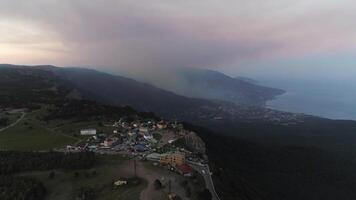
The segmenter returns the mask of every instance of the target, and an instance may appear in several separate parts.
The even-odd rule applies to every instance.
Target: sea
[[[340,81],[300,80],[272,79],[274,80],[266,80],[260,81],[261,85],[284,89],[287,92],[266,103],[267,107],[278,110],[285,111],[308,114],[333,119],[337,119],[356,120],[356,80]]]

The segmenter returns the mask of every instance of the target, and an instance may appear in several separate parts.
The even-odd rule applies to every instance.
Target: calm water
[[[320,116],[333,119],[349,119],[356,120],[356,81],[346,81],[341,83],[340,81],[329,81],[329,82],[313,81],[268,80],[270,81],[262,81],[261,84],[273,87],[284,89],[286,93],[267,103],[268,107],[279,110],[295,112]]]

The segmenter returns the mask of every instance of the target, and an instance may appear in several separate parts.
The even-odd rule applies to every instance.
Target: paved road
[[[25,117],[26,113],[24,112],[23,111],[22,115],[18,120],[11,124],[6,127],[0,129],[0,133],[1,132],[7,129],[16,125]]]
[[[215,189],[211,175],[211,172],[209,166],[207,165],[198,164],[198,163],[189,162],[188,164],[194,169],[200,173],[204,178],[206,184],[207,190],[208,188],[211,193],[213,198],[211,199],[214,200],[220,200],[220,199],[217,194],[215,190]]]

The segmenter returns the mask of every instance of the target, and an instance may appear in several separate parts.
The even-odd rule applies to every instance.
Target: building
[[[96,135],[97,132],[96,129],[83,129],[80,131],[80,135]]]
[[[134,146],[135,151],[139,152],[143,152],[148,150],[146,146],[142,144],[138,144]]]
[[[145,134],[149,132],[149,128],[147,127],[140,127],[139,130],[140,133]]]
[[[103,143],[103,146],[108,147],[112,146],[114,144],[118,141],[118,138],[114,137],[110,138],[106,138]]]
[[[150,153],[152,154],[148,154],[146,157],[147,160],[159,162],[161,157],[161,154],[155,153]]]
[[[184,154],[179,152],[174,152],[176,153],[172,153],[162,154],[160,158],[160,163],[164,165],[170,165],[174,167],[185,164],[185,156]]]
[[[160,122],[156,124],[157,128],[160,129],[164,129],[168,126],[162,122]]]
[[[127,184],[127,180],[117,180],[119,181],[115,181],[114,184],[116,186],[128,185]]]
[[[193,175],[193,171],[192,167],[188,166],[190,165],[184,164],[182,165],[178,165],[177,164],[176,169],[181,175],[189,177]]]
[[[127,133],[129,134],[128,135],[131,137],[136,136],[136,133],[132,131],[131,131]]]
[[[152,140],[153,139],[153,135],[149,134],[145,133],[147,134],[144,134],[143,138],[144,136],[144,139],[148,140]]]

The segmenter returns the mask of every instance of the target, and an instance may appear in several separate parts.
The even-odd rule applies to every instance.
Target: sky
[[[156,67],[170,68],[189,67],[214,69],[234,75],[306,78],[327,78],[352,79],[356,75],[356,2],[352,0],[197,0],[182,1],[176,0],[105,0],[101,1],[77,0],[0,0],[0,63],[25,64],[51,64],[61,66],[88,66],[105,70],[126,70],[134,72],[143,71]]]

